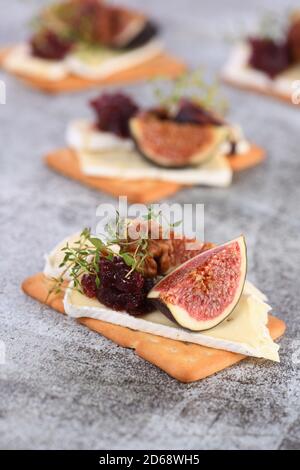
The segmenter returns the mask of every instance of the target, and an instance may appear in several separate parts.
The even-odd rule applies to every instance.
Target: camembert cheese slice
[[[174,323],[158,311],[140,316],[133,316],[126,313],[114,311],[101,304],[97,299],[90,299],[71,288],[67,289],[64,299],[65,312],[70,316],[75,318],[88,317],[96,319],[152,334],[186,342],[193,343],[214,348],[226,350],[251,356],[268,359],[279,362],[278,345],[274,343],[267,327],[268,313],[272,308],[263,301],[251,284],[247,283],[240,300],[232,314],[221,323],[213,328],[204,332],[191,332]]]
[[[68,70],[65,61],[57,61],[42,59],[34,57],[30,54],[30,47],[26,44],[22,44],[13,48],[6,57],[3,64],[5,69],[13,73],[20,74],[53,81],[57,81],[65,78],[68,74]]]

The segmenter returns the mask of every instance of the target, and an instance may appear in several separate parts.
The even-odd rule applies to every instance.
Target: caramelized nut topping
[[[212,248],[215,244],[200,242],[194,239],[184,237],[180,238],[175,238],[174,230],[170,232],[170,238],[165,239],[163,228],[156,222],[152,220],[143,222],[139,221],[133,221],[133,226],[137,233],[142,231],[149,236],[148,247],[148,254],[143,264],[143,274],[147,277],[155,277],[159,275],[164,275],[177,266],[206,250]],[[138,242],[126,246],[126,250],[132,253],[136,250]],[[157,239],[151,239],[151,234],[155,233]],[[129,241],[134,241],[129,235]]]

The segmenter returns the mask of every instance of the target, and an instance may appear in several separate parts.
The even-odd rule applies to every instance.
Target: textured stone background
[[[1,172],[1,238],[0,337],[7,346],[6,365],[0,365],[0,444],[2,448],[150,448],[222,449],[295,448],[300,447],[299,384],[299,366],[291,358],[300,344],[299,339],[299,212],[300,188],[299,132],[300,114],[298,109],[261,97],[229,89],[224,89],[232,105],[231,118],[244,126],[248,136],[267,149],[269,159],[260,167],[236,176],[232,188],[225,190],[196,188],[180,192],[174,200],[181,202],[205,202],[206,239],[222,242],[244,231],[248,242],[251,277],[268,295],[276,313],[287,321],[288,330],[281,342],[281,365],[251,359],[198,383],[187,385],[180,384],[127,350],[120,348],[98,335],[22,295],[20,284],[25,277],[41,269],[43,254],[65,235],[95,222],[95,208],[100,202],[113,200],[52,173],[43,165],[42,156],[48,151],[63,144],[65,126],[69,119],[89,113],[86,102],[96,91],[53,97],[27,89],[14,79],[0,73],[7,85],[7,105],[0,106]],[[293,3],[280,1],[173,1],[151,0],[146,8],[163,26],[164,38],[169,49],[193,66],[205,64],[210,72],[217,72],[227,57],[231,45],[224,38],[251,28],[266,7],[281,11]],[[1,0],[0,43],[4,44],[25,38],[27,22],[42,2],[35,0]],[[151,101],[151,87],[133,85],[127,89],[146,101]],[[124,3],[145,6],[137,0]]]

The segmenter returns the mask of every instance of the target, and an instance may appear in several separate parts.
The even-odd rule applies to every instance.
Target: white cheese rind
[[[108,77],[115,73],[128,69],[145,62],[161,54],[163,47],[161,43],[155,40],[150,42],[144,46],[132,50],[127,52],[122,52],[117,57],[108,58],[104,61],[98,64],[93,65],[86,62],[81,58],[75,54],[70,54],[67,58],[67,65],[70,72],[87,79],[103,79]]]
[[[275,361],[279,361],[278,350],[278,345],[272,341],[267,325],[270,306],[263,302],[255,296],[243,294],[233,313],[223,322],[211,329],[204,332],[192,332],[184,329],[169,320],[160,311],[136,317],[123,312],[116,312],[106,307],[95,299],[89,299],[71,288],[68,288],[65,294],[64,301],[65,312],[73,318],[88,317],[136,330],[176,340],[183,341],[242,354],[257,357],[269,359]]]
[[[38,78],[44,78],[48,80],[57,81],[65,78],[68,74],[68,70],[65,61],[55,61],[38,58],[31,55],[30,50],[30,46],[27,44],[21,44],[16,46],[9,52],[4,61],[3,65],[5,69],[11,72],[19,74],[19,73]]]
[[[50,253],[44,255],[45,263],[43,273],[46,277],[51,278],[59,278],[62,274],[64,272],[65,268],[59,266],[62,261],[64,257],[64,253],[62,250],[67,244],[67,243],[71,246],[78,240],[80,239],[80,231],[65,238],[60,242],[56,245]],[[66,280],[70,280],[68,273],[65,273],[64,277]]]
[[[66,133],[66,141],[68,146],[77,151],[84,150],[90,152],[99,152],[113,150],[124,150],[126,151],[134,149],[134,142],[130,139],[123,139],[109,132],[104,132],[97,129],[87,120],[82,119],[80,120],[74,120],[69,123]]]
[[[289,78],[289,71],[283,73],[272,79],[270,78],[264,73],[248,66],[249,59],[251,51],[250,47],[247,43],[243,42],[235,46],[231,54],[227,63],[223,69],[222,76],[225,80],[227,79],[232,82],[234,82],[238,85],[242,85],[251,87],[254,86],[259,90],[265,92],[271,91],[279,93],[291,98],[292,90],[292,85],[295,78]],[[300,79],[300,70],[298,79]]]
[[[234,124],[236,125],[231,125],[229,128],[229,137],[231,141],[235,143],[235,150],[237,154],[241,155],[246,153],[249,152],[250,148],[251,148],[250,144],[246,139],[242,130],[241,126]],[[229,153],[228,151],[227,154]]]
[[[94,176],[118,178],[133,180],[146,179],[150,179],[173,182],[181,184],[194,184],[221,187],[226,187],[230,185],[232,180],[232,171],[228,162],[225,156],[220,154],[212,158],[200,166],[180,169],[170,169],[158,167],[152,164],[142,157],[138,152],[134,151],[127,152],[118,150],[94,153],[82,151],[77,151],[80,167],[83,173],[90,176]]]
[[[103,79],[123,70],[128,69],[145,62],[161,54],[163,47],[159,41],[152,41],[144,46],[132,50],[128,52],[122,52],[119,54],[113,53],[113,57],[108,57],[94,65],[87,63],[75,53],[68,54],[64,59],[59,61],[42,59],[31,55],[29,44],[23,43],[16,46],[11,49],[4,61],[4,68],[11,72],[23,74],[34,77],[55,81],[61,80],[71,73],[84,78],[91,79]]]

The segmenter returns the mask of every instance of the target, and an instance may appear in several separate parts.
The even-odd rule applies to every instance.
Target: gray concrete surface
[[[19,288],[23,278],[43,268],[42,255],[60,238],[84,226],[95,224],[95,208],[101,202],[114,200],[50,172],[42,163],[42,154],[64,143],[64,130],[68,119],[89,113],[85,103],[95,92],[89,91],[71,95],[52,97],[30,90],[14,79],[0,72],[7,85],[7,105],[0,105],[1,205],[1,237],[0,338],[6,344],[6,363],[0,366],[0,448],[27,449],[164,448],[207,449],[292,449],[300,447],[299,370],[296,353],[300,346],[299,335],[299,203],[300,197],[299,110],[265,98],[223,88],[232,105],[230,113],[232,119],[242,124],[248,136],[267,149],[268,159],[261,167],[236,175],[233,186],[227,190],[196,188],[180,192],[174,199],[179,202],[204,202],[207,239],[221,242],[242,232],[246,234],[249,252],[250,276],[268,295],[276,313],[287,322],[288,330],[281,342],[281,365],[251,359],[198,383],[187,385],[180,384],[127,350],[120,348],[98,335],[24,296]],[[266,7],[282,11],[295,2],[271,1],[169,1],[153,0],[145,7],[164,26],[164,38],[169,49],[186,60],[192,66],[205,64],[210,72],[218,72],[230,48],[224,37],[254,24]],[[26,37],[27,21],[42,2],[35,0],[1,0],[0,43],[6,44]],[[140,99],[151,100],[151,86],[134,85],[126,88]],[[125,3],[144,6],[137,0]]]

